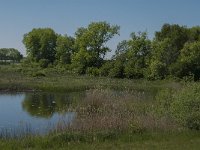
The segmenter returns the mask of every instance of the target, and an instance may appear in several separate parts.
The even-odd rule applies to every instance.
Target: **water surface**
[[[83,94],[74,92],[72,93],[63,94],[45,93],[1,93],[0,96],[0,135],[11,134],[9,133],[15,134],[19,134],[19,132],[23,133],[40,134],[44,134],[56,127],[59,122],[63,122],[67,124],[71,123],[76,115],[75,112],[71,112],[68,108],[81,98]]]

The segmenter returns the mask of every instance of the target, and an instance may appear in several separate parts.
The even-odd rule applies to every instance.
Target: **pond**
[[[65,94],[45,93],[0,93],[0,137],[11,136],[17,136],[25,134],[47,134],[50,130],[54,129],[59,122],[64,121],[65,124],[68,124],[72,122],[76,115],[76,113],[68,110],[69,107],[75,103],[73,102],[80,100],[83,96],[84,93],[78,92],[74,92]]]

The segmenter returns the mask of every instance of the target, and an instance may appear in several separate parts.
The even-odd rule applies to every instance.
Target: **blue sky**
[[[73,36],[78,27],[86,26],[93,21],[106,21],[112,24],[116,24],[121,26],[120,35],[112,39],[108,44],[110,48],[114,50],[118,42],[125,39],[128,39],[131,32],[146,31],[148,32],[150,38],[153,38],[154,32],[160,30],[161,26],[165,23],[185,25],[189,27],[193,26],[200,25],[200,0],[0,0],[0,48],[7,47],[5,48],[10,48],[10,47],[19,49],[21,53],[25,54],[25,49],[22,42],[23,36],[26,33],[32,30],[32,28],[43,27],[49,27],[54,29],[56,33],[67,34]],[[113,52],[107,55],[112,55]]]

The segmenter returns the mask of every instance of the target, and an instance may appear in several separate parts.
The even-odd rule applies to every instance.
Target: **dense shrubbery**
[[[173,100],[171,106],[172,115],[176,118],[175,119],[189,128],[192,129],[200,130],[200,92],[199,94],[200,89],[200,85],[196,83],[192,83],[194,84],[189,85],[184,88],[179,92],[178,92],[174,95]]]
[[[175,91],[169,90],[171,89],[161,91],[157,96],[158,108],[158,112],[166,115],[173,118],[179,123],[190,129],[200,130],[200,95],[199,90],[200,92],[200,87],[199,83],[190,83],[182,88],[180,91]]]

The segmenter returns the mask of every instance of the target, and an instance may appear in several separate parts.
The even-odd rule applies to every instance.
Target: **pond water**
[[[30,133],[33,134],[44,134],[55,128],[58,123],[62,121],[66,124],[68,124],[72,122],[76,115],[75,112],[68,111],[69,106],[76,101],[83,97],[83,93],[72,92],[74,93],[63,94],[45,93],[0,93],[0,136],[13,136]]]

